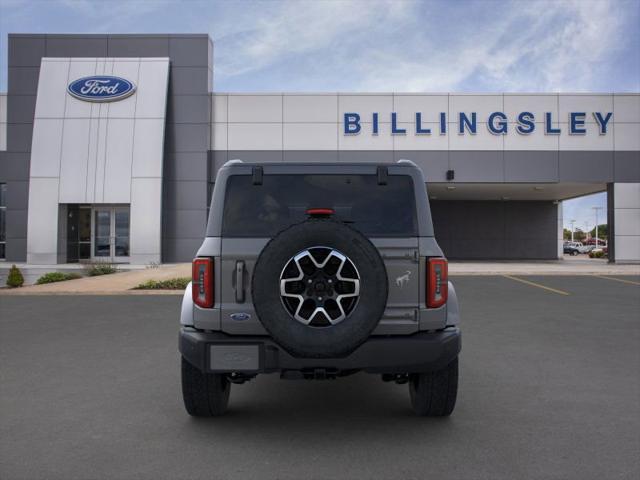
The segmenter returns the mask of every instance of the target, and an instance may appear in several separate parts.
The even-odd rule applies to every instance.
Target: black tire
[[[366,340],[378,324],[386,305],[388,290],[386,268],[375,246],[362,234],[346,224],[328,219],[312,219],[292,226],[278,234],[265,246],[256,263],[252,279],[252,293],[254,306],[261,323],[278,344],[294,356],[312,358],[333,358],[348,355]],[[306,249],[319,246],[334,249],[348,257],[355,267],[360,278],[359,297],[353,309],[341,322],[328,326],[309,326],[297,320],[286,309],[280,294],[280,276],[290,259]]]
[[[219,374],[203,373],[182,357],[181,362],[182,392],[185,408],[189,415],[197,417],[210,417],[223,415],[226,411],[228,403],[230,391],[230,383],[225,375]]]
[[[458,382],[458,357],[443,369],[438,371],[415,374],[411,374],[409,385],[411,403],[414,411],[417,415],[434,417],[443,416],[449,416],[453,411],[456,403]]]
[[[573,250],[571,253],[572,256],[576,256],[580,253],[576,250]]]

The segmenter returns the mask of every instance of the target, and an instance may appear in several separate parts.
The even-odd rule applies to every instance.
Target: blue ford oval
[[[68,92],[74,97],[85,101],[100,102],[104,102],[120,100],[133,94],[136,88],[132,82],[123,78],[114,76],[92,76],[80,78],[74,81],[68,85]]]

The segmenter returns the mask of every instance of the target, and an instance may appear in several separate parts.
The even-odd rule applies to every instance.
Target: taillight
[[[321,216],[321,217],[334,215],[335,213],[334,209],[330,208],[310,208],[306,210],[306,214],[310,216]]]
[[[214,302],[213,268],[213,259],[209,258],[195,258],[192,263],[192,299],[195,304],[203,308],[209,308],[213,306]]]
[[[446,303],[448,294],[448,263],[446,259],[442,258],[429,258],[427,261],[427,306],[430,308],[438,308]]]

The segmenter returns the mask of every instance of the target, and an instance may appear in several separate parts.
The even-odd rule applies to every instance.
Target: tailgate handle
[[[243,303],[245,299],[244,282],[244,261],[237,261],[236,266],[235,299],[237,303]]]

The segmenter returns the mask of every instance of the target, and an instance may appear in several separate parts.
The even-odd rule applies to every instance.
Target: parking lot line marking
[[[509,279],[523,283],[532,286],[539,288],[558,294],[567,296],[571,294],[561,290],[556,289],[534,282],[526,280],[516,277],[509,275],[502,275]]]
[[[636,281],[622,279],[603,275],[592,275],[598,278],[601,278],[620,282],[640,286],[640,282],[636,282]]]

